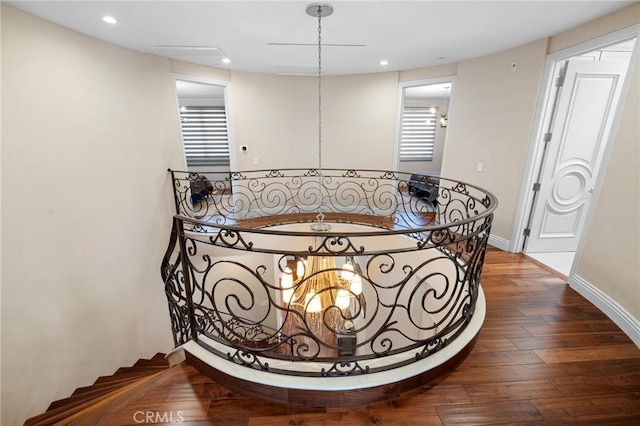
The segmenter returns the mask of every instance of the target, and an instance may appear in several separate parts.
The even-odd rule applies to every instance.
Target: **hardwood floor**
[[[407,213],[397,212],[392,216],[381,216],[369,214],[339,213],[327,212],[324,219],[328,222],[351,224],[367,225],[392,230],[405,230],[414,228],[425,227],[434,224],[436,214],[431,211],[417,211]],[[317,212],[312,213],[299,213],[281,214],[269,216],[260,216],[247,219],[241,219],[235,220],[228,217],[212,215],[207,215],[195,218],[201,219],[213,224],[220,223],[231,226],[235,226],[247,228],[263,228],[276,225],[302,223],[313,223],[317,217]]]
[[[194,425],[340,425],[555,424],[640,425],[640,350],[604,314],[567,286],[561,278],[531,262],[526,257],[491,249],[487,254],[482,280],[487,302],[487,316],[476,346],[466,360],[454,371],[434,385],[394,400],[365,406],[342,408],[306,408],[269,403],[230,391],[201,375],[193,368],[184,364],[171,368],[171,378],[111,412],[100,422],[91,424],[124,425],[140,424],[144,416],[150,416],[148,420]]]

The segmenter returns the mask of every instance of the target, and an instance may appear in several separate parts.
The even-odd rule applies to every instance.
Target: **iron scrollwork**
[[[171,172],[177,214],[161,270],[176,347],[198,337],[205,348],[237,364],[271,373],[326,377],[364,374],[390,369],[426,358],[450,344],[464,330],[474,314],[486,247],[497,202],[493,195],[473,185],[432,176],[417,176],[391,171],[322,169],[288,169],[224,173]],[[323,233],[279,226],[312,222],[322,201],[326,219],[338,229]],[[275,360],[317,364],[315,369],[288,369],[275,366]],[[384,366],[370,367],[370,361],[405,353],[407,357]],[[229,351],[214,350],[204,339],[226,346]],[[330,283],[316,291],[308,291],[319,279]],[[313,298],[322,299],[323,307],[320,311],[312,308]],[[320,258],[331,260],[320,267],[311,265]]]

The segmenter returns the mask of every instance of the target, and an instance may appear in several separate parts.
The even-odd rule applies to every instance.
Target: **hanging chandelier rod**
[[[306,11],[307,14],[318,19],[318,185],[320,201],[319,212],[316,217],[318,221],[311,225],[312,230],[323,232],[330,230],[330,225],[324,223],[324,194],[322,190],[322,18],[329,16],[333,13],[333,7],[325,3],[314,3],[307,6]]]

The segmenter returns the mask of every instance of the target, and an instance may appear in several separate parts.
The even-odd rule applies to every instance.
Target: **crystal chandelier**
[[[336,267],[335,256],[310,256],[305,260],[297,260],[295,268],[289,267],[281,277],[281,286],[283,290],[283,300],[285,304],[301,306],[306,313],[319,313],[332,305],[344,312],[349,312],[354,298],[362,299],[362,276],[358,265],[351,259],[347,259],[340,269]]]

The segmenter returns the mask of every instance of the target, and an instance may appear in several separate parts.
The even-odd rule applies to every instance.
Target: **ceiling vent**
[[[187,62],[193,62],[210,65],[218,65],[222,64],[222,60],[225,56],[221,49],[211,46],[195,46],[173,45],[154,45],[148,47],[147,51],[155,55],[166,57]]]

